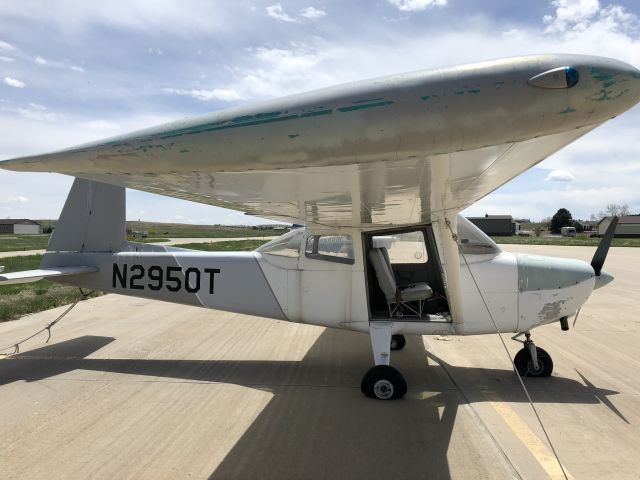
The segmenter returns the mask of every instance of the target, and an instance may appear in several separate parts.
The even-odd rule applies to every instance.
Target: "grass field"
[[[49,240],[49,235],[20,235],[16,236],[10,235],[0,235],[0,252],[34,250],[45,249]]]
[[[0,322],[16,319],[24,315],[41,311],[71,303],[81,298],[78,288],[67,286],[44,280],[32,283],[0,286]],[[5,266],[5,272],[28,270],[38,268],[42,255],[31,255],[33,256],[13,257],[1,259],[0,264]],[[95,293],[91,296],[97,296],[102,293]]]
[[[547,237],[543,236],[539,237],[533,236],[528,237],[524,236],[498,237],[492,237],[495,242],[499,244],[518,244],[541,245],[576,246],[597,246],[601,239],[599,238],[589,238],[585,235],[573,237]],[[612,246],[617,247],[640,247],[640,238],[614,238],[612,242]]]

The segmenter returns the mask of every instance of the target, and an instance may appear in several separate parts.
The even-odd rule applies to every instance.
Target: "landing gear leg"
[[[407,386],[405,379],[399,371],[389,365],[392,340],[392,322],[370,322],[370,333],[375,365],[364,376],[361,383],[361,390],[363,394],[371,398],[382,400],[388,400],[401,398],[406,394]]]
[[[517,371],[520,376],[539,377],[546,377],[550,376],[553,370],[553,362],[550,355],[544,349],[537,347],[531,339],[530,332],[525,332],[525,341],[517,340],[523,342],[523,348],[518,352],[514,358],[514,362]],[[517,339],[518,334],[514,339]]]

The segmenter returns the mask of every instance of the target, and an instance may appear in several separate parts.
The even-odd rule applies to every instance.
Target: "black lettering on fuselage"
[[[112,286],[114,288],[116,288],[116,280],[118,280],[121,288],[127,288],[127,264],[123,264],[123,271],[121,271],[119,265],[114,263],[113,265]]]
[[[147,290],[156,291],[167,290],[171,292],[178,292],[185,289],[188,293],[197,293],[201,290],[203,281],[202,277],[205,276],[204,284],[208,286],[208,293],[212,295],[215,293],[215,275],[221,272],[219,268],[205,268],[201,271],[198,267],[189,267],[184,270],[177,266],[159,266],[155,265],[147,267],[139,264],[130,265],[126,264],[121,265],[114,263],[112,274],[112,287],[135,290]]]
[[[205,273],[209,274],[209,292],[210,294],[214,294],[215,281],[215,274],[219,274],[221,269],[204,268]]]

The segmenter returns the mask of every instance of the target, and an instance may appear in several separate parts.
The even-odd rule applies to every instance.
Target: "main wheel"
[[[393,367],[386,365],[378,365],[370,369],[364,376],[361,383],[361,390],[363,394],[371,398],[382,400],[389,400],[401,398],[407,393],[407,385],[405,380],[401,373]]]
[[[392,336],[390,345],[390,349],[393,351],[398,351],[403,349],[406,343],[406,340],[404,336],[405,335],[397,334]]]
[[[553,362],[551,357],[544,349],[537,347],[536,348],[538,360],[538,366],[537,370],[534,366],[529,349],[525,346],[514,356],[514,362],[519,375],[523,377],[546,377],[550,376],[553,370]]]

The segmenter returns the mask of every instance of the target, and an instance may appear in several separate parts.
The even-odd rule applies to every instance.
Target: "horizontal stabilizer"
[[[0,285],[14,284],[35,282],[45,278],[55,277],[78,274],[91,273],[97,272],[98,268],[90,266],[68,266],[64,267],[54,267],[50,268],[0,274]],[[1,273],[4,267],[0,267],[0,271]]]

